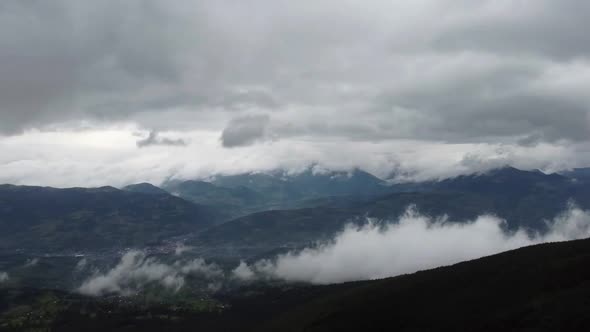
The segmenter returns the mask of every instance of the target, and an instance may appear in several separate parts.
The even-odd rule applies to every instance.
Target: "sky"
[[[590,2],[579,0],[364,0],[305,0],[297,1],[275,0],[144,1],[6,0],[0,2],[0,183],[70,186],[122,185],[146,181],[157,184],[171,178],[204,178],[219,173],[237,173],[280,168],[295,172],[313,163],[339,170],[359,167],[383,178],[403,181],[438,179],[507,165],[550,172],[590,165],[590,35],[586,33],[590,14]]]

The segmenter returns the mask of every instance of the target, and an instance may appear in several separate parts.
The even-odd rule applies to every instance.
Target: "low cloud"
[[[104,273],[96,273],[81,284],[78,290],[82,294],[98,296],[108,294],[132,295],[151,285],[157,285],[175,292],[183,288],[187,275],[196,275],[208,281],[208,291],[216,291],[227,283],[277,279],[293,282],[308,282],[316,284],[324,284],[384,278],[456,263],[526,246],[547,242],[564,241],[590,237],[590,211],[582,210],[572,204],[569,208],[554,219],[546,221],[549,231],[542,234],[529,232],[523,229],[506,231],[506,221],[491,215],[482,215],[472,221],[462,223],[454,222],[445,217],[434,218],[420,214],[414,207],[410,207],[395,223],[385,223],[370,219],[367,224],[361,227],[349,225],[331,241],[298,251],[293,251],[276,257],[255,262],[250,265],[243,261],[231,271],[225,272],[218,266],[200,259],[187,260],[179,259],[173,262],[164,262],[154,257],[147,257],[145,252],[135,250],[125,253],[117,265]],[[78,264],[77,269],[83,269],[88,265],[84,258]],[[9,277],[0,274],[0,281]]]
[[[435,180],[483,171],[499,166],[510,165],[520,169],[540,169],[546,173],[590,165],[590,149],[588,144],[552,144],[542,143],[529,147],[513,144],[458,144],[410,141],[355,142],[302,140],[286,138],[274,139],[275,128],[269,128],[274,143],[231,149],[222,147],[219,140],[219,131],[195,132],[167,132],[168,137],[182,137],[191,142],[190,153],[176,153],[189,149],[160,147],[136,148],[135,128],[130,127],[125,129],[99,130],[72,132],[32,132],[26,135],[0,139],[0,183],[65,187],[93,187],[109,185],[120,187],[133,183],[148,182],[157,185],[171,179],[204,179],[220,174],[234,174],[280,170],[295,173],[315,164],[334,171],[345,171],[357,168],[367,171],[379,177],[397,182]],[[51,144],[51,153],[46,153]]]
[[[223,276],[223,272],[214,264],[208,264],[202,259],[197,259],[187,262],[176,261],[176,262],[169,264],[159,261],[152,257],[147,257],[145,253],[141,251],[132,250],[124,254],[119,262],[115,267],[103,274],[96,274],[87,280],[79,287],[78,291],[83,294],[88,295],[100,295],[117,293],[123,295],[131,295],[149,285],[156,284],[173,291],[179,291],[184,285],[186,276],[191,274],[204,276],[206,278],[218,278]]]
[[[154,146],[186,146],[187,142],[182,139],[173,139],[165,137],[160,136],[159,132],[151,131],[147,137],[136,142],[137,147],[141,148],[145,147]]]
[[[175,255],[180,256],[185,253],[191,250],[193,248],[190,246],[188,246],[184,244],[178,244],[180,245],[176,246],[175,251],[174,250]]]
[[[247,265],[244,261],[241,261],[239,265],[232,271],[232,275],[237,279],[246,281],[254,279],[256,276],[255,272],[253,271],[251,267]]]
[[[300,281],[323,284],[383,278],[456,263],[538,243],[571,240],[590,236],[590,213],[573,206],[548,223],[550,230],[545,234],[530,234],[523,230],[507,233],[502,225],[506,222],[494,216],[484,215],[468,223],[453,223],[444,218],[434,219],[420,214],[411,208],[400,218],[399,223],[383,225],[372,222],[362,227],[349,226],[330,242],[311,248],[278,256],[275,260],[263,260],[252,265],[240,267],[240,271],[247,271],[289,281]]]
[[[88,262],[87,258],[83,258],[76,264],[75,269],[75,271],[82,271],[88,266]]]
[[[4,272],[0,272],[0,283],[3,283],[9,280],[9,276],[8,273]]]
[[[39,258],[34,258],[27,260],[27,261],[24,266],[25,267],[32,267],[37,266],[39,262]]]
[[[220,139],[223,147],[230,148],[234,147],[247,146],[251,145],[265,138],[267,129],[270,119],[268,115],[250,115],[248,116],[244,116],[232,119],[227,125],[223,131]]]

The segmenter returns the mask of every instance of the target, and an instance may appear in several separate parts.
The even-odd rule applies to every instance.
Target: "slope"
[[[42,250],[46,251],[65,250],[69,251],[142,245],[168,237],[202,229],[212,224],[216,217],[216,213],[207,207],[199,206],[170,195],[155,195],[119,190],[112,187],[59,189],[47,187],[0,185],[0,249],[20,248]]]
[[[382,280],[328,286],[323,290],[328,293],[290,310],[267,325],[267,330],[280,331],[388,330],[401,331],[436,331],[451,330],[474,331],[525,330],[557,331],[561,330],[580,331],[590,329],[590,316],[586,315],[590,307],[590,257],[590,239],[567,242],[537,245],[450,266]],[[288,295],[282,294],[286,300]]]

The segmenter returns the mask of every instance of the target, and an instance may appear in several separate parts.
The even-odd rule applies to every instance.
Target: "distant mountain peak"
[[[143,182],[144,183],[133,184],[123,187],[122,190],[127,191],[138,193],[151,194],[169,194],[168,192],[154,185],[149,183]]]
[[[538,169],[525,170],[521,169],[508,165],[502,167],[496,168],[483,172],[472,174],[458,176],[461,177],[498,177],[513,177],[526,176],[539,178],[548,177],[554,177],[556,174],[558,177],[562,177],[559,174],[553,173],[548,174]]]

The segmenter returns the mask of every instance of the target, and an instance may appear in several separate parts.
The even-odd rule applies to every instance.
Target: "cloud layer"
[[[209,291],[215,291],[222,287],[260,280],[279,279],[292,282],[308,282],[316,284],[326,284],[350,281],[384,278],[455,263],[539,243],[571,240],[590,237],[590,213],[572,205],[552,221],[547,221],[549,230],[543,234],[532,234],[522,230],[507,232],[504,227],[505,221],[491,215],[483,215],[470,222],[460,223],[453,222],[444,217],[436,219],[422,215],[411,206],[397,222],[384,223],[371,220],[364,227],[348,226],[331,241],[309,248],[280,255],[272,259],[260,260],[251,264],[242,261],[232,270],[224,271],[217,265],[198,258],[189,260],[176,254],[174,260],[166,261],[153,257],[148,257],[143,251],[133,250],[126,252],[115,266],[102,273],[97,271],[82,283],[78,290],[82,294],[98,296],[108,294],[132,295],[154,285],[176,292],[185,286],[185,278],[190,275],[199,277]],[[75,271],[80,272],[89,266],[85,258],[75,266]],[[0,283],[9,279],[7,273],[0,273]]]
[[[116,293],[124,295],[130,295],[142,290],[145,286],[156,284],[176,292],[183,287],[185,281],[184,277],[190,274],[200,275],[208,279],[221,277],[223,273],[215,264],[207,264],[203,259],[195,259],[189,262],[177,261],[171,264],[167,264],[159,261],[152,257],[147,257],[144,252],[133,250],[124,254],[117,265],[105,273],[94,275],[84,282],[78,289],[80,293],[88,295],[100,295]]]
[[[161,145],[164,146],[186,146],[187,142],[182,139],[173,139],[165,137],[161,137],[157,132],[151,131],[146,138],[138,140],[136,143],[138,148]]]
[[[589,5],[577,0],[498,0],[338,1],[334,0],[304,1],[180,1],[143,0],[86,2],[5,0],[0,6],[0,151],[1,182],[20,182],[36,180],[35,184],[51,184],[61,178],[64,184],[87,185],[109,173],[116,185],[145,172],[140,180],[160,179],[176,175],[210,175],[215,171],[258,170],[280,165],[285,158],[336,164],[341,168],[352,164],[383,175],[398,167],[405,178],[430,178],[474,169],[473,162],[512,162],[551,169],[589,164],[590,48],[586,28],[590,19]],[[96,151],[71,153],[85,137],[99,132],[104,142]],[[150,134],[139,140],[119,137],[120,132],[130,135],[139,129]],[[439,150],[447,154],[441,173],[425,163],[440,164]],[[472,155],[470,167],[460,163],[467,153]],[[43,169],[55,169],[65,177],[47,174]],[[531,160],[523,158],[533,149]],[[138,152],[129,149],[150,146]]]
[[[454,144],[439,142],[409,141],[393,141],[371,142],[357,141],[344,143],[339,140],[320,141],[303,139],[285,139],[265,144],[228,149],[220,147],[218,132],[162,133],[163,137],[177,138],[182,137],[188,142],[186,147],[155,145],[141,149],[136,148],[136,138],[131,134],[137,129],[124,127],[119,129],[58,132],[30,132],[26,135],[0,139],[0,183],[56,186],[60,187],[113,185],[122,186],[133,183],[148,182],[158,185],[169,179],[204,179],[216,174],[232,174],[255,171],[264,171],[281,168],[291,172],[301,171],[314,164],[327,169],[347,171],[357,167],[383,178],[395,177],[397,181],[417,181],[435,179],[482,171],[507,165],[523,169],[541,169],[547,172],[553,172],[572,167],[582,167],[590,164],[590,144],[556,144],[542,143],[524,146],[519,145],[479,143],[473,144]]]
[[[411,209],[396,223],[392,223],[384,226],[373,223],[359,228],[349,226],[331,242],[297,252],[292,252],[279,256],[273,261],[260,261],[249,267],[250,272],[290,281],[300,281],[323,284],[360,280],[383,278],[451,264],[538,243],[586,238],[590,236],[590,213],[573,206],[550,223],[550,231],[545,234],[528,234],[523,230],[506,234],[502,226],[504,221],[493,216],[481,216],[469,223],[453,223],[446,220],[435,220],[422,215]],[[239,269],[245,272],[246,266]]]
[[[233,1],[142,1],[79,3],[63,0],[44,2],[11,0],[3,2],[0,17],[0,69],[0,130],[7,133],[73,120],[87,120],[113,122],[130,120],[155,129],[217,128],[245,112],[259,111],[272,115],[274,134],[286,137],[295,135],[334,136],[359,139],[410,138],[470,141],[488,137],[536,134],[548,141],[564,138],[581,141],[588,138],[588,98],[585,92],[590,80],[588,37],[583,32],[589,17],[587,5],[575,0],[476,1],[424,0],[408,2],[374,0],[362,2],[328,0],[298,2],[257,0],[244,4]]]
[[[266,115],[256,115],[254,116],[249,116],[239,117],[231,120],[223,131],[221,137],[222,146],[230,148],[234,147],[251,145],[257,141],[265,138],[265,132],[270,118]]]

